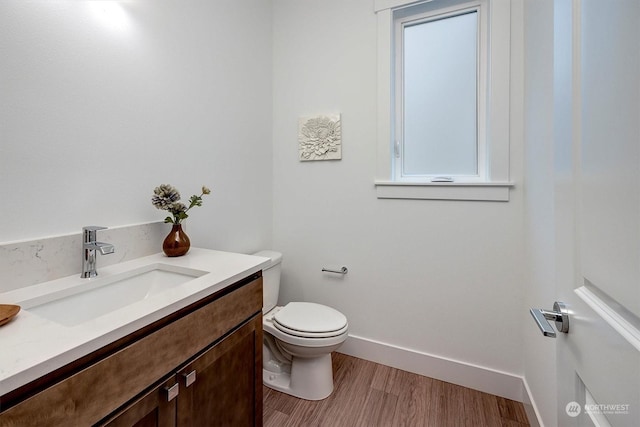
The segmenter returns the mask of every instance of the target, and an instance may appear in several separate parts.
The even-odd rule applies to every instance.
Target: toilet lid
[[[320,304],[304,302],[290,302],[274,315],[275,327],[282,326],[281,330],[285,328],[289,330],[305,333],[305,336],[316,334],[324,336],[328,333],[339,332],[347,327],[347,319],[343,314],[332,308]]]

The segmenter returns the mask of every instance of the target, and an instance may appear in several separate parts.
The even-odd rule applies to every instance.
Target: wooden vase
[[[183,230],[181,224],[173,224],[170,232],[164,240],[163,243],[163,252],[169,257],[176,257],[185,255],[190,250],[190,239]]]

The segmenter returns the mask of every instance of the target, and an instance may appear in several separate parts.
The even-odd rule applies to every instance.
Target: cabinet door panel
[[[176,419],[176,406],[177,398],[168,401],[167,392],[168,388],[177,384],[175,378],[172,378],[136,400],[122,410],[95,425],[99,426],[112,427],[175,427]]]
[[[182,389],[178,399],[178,425],[193,426],[254,426],[261,417],[257,417],[256,410],[262,406],[256,404],[258,398],[262,400],[261,387],[256,387],[256,379],[259,374],[261,381],[261,371],[257,373],[256,358],[261,350],[261,317],[257,316],[238,330],[204,353],[182,371],[180,377]],[[190,386],[186,386],[185,375],[195,371],[196,379]]]

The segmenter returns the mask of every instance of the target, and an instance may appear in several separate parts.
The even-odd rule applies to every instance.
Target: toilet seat
[[[342,313],[332,308],[320,304],[305,302],[291,302],[275,312],[272,317],[274,326],[282,332],[295,336],[307,338],[326,338],[338,336],[344,334],[347,330],[348,326],[346,317]]]
[[[332,346],[340,344],[345,341],[348,335],[347,332],[347,328],[345,328],[344,332],[339,335],[324,337],[311,338],[298,336],[282,331],[276,327],[274,321],[265,316],[263,319],[263,331],[271,335],[282,342],[302,347],[313,348],[320,348]]]
[[[346,317],[344,326],[337,331],[333,331],[316,333],[304,332],[289,328],[278,323],[275,319],[276,315],[286,307],[279,307],[275,307],[263,316],[263,330],[267,333],[284,342],[294,345],[311,348],[317,348],[331,346],[339,344],[346,340],[348,332],[348,324],[346,324]],[[288,321],[288,316],[284,316],[284,321]]]

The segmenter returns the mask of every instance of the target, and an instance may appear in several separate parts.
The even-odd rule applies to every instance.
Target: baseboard
[[[524,400],[525,388],[522,377],[488,368],[416,351],[356,336],[350,335],[338,351],[345,354],[448,382],[503,397],[520,402]]]
[[[531,427],[544,427],[541,421],[540,422],[541,418],[537,407],[533,398],[527,382],[525,377],[522,379],[523,395],[523,401],[522,401],[529,423]]]

